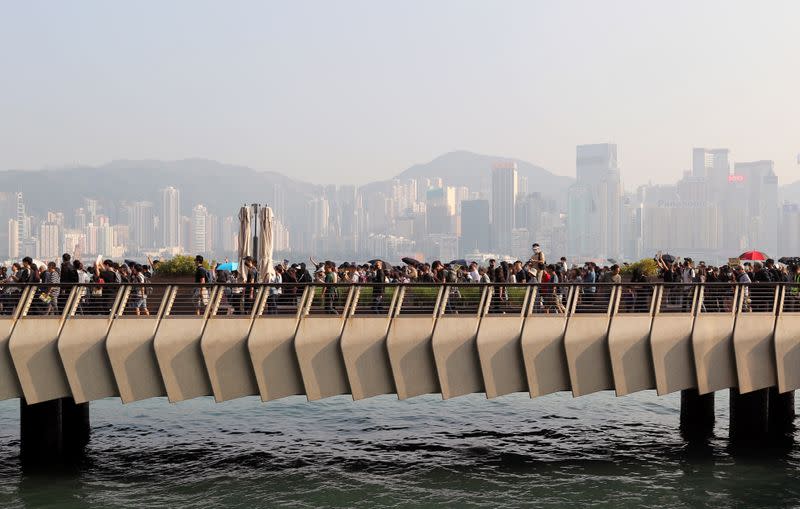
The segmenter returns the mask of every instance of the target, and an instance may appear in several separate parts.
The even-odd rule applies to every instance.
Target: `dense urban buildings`
[[[316,256],[340,260],[413,257],[428,259],[522,259],[529,256],[531,243],[538,242],[549,256],[565,255],[572,260],[636,260],[662,250],[718,262],[753,248],[775,255],[800,255],[800,204],[780,199],[773,161],[734,161],[728,149],[695,148],[686,154],[688,164],[680,180],[670,185],[647,185],[625,192],[620,174],[621,161],[615,144],[591,144],[577,146],[573,180],[533,171],[526,162],[489,159],[470,172],[444,171],[442,176],[419,171],[385,182],[365,182],[361,185],[309,185],[296,183],[290,194],[290,179],[253,190],[251,199],[272,206],[275,213],[275,251],[287,257]],[[198,253],[217,258],[235,257],[239,230],[236,205],[221,206],[215,199],[197,201],[197,192],[166,183],[153,193],[128,191],[129,200],[112,200],[89,194],[75,198],[74,209],[54,210],[14,188],[0,194],[0,251],[8,261],[26,255],[52,260],[64,252],[93,256],[124,257],[169,256],[183,252]],[[565,179],[561,188],[544,182],[547,176]]]

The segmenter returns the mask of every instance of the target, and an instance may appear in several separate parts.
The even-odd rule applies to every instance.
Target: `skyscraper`
[[[145,201],[135,202],[130,206],[129,219],[130,234],[132,247],[136,249],[151,249],[154,245],[154,208],[153,203]]]
[[[568,218],[569,230],[568,247],[569,255],[585,258],[619,258],[621,251],[621,215],[622,187],[617,160],[617,148],[615,144],[578,145],[576,152],[576,182],[570,189],[568,200]]]
[[[198,254],[207,252],[208,244],[208,212],[206,206],[199,204],[192,209],[191,226],[191,239],[190,252]]]
[[[12,218],[8,220],[8,257],[13,260],[16,260],[19,256],[19,250],[20,246],[19,239],[19,229],[17,220]]]
[[[26,211],[22,192],[18,192],[16,195],[16,218],[18,230],[18,234],[17,237],[19,246],[16,251],[21,252],[21,243],[30,235],[27,226],[27,222]]]
[[[169,249],[181,248],[181,234],[180,193],[175,187],[167,187],[161,191],[161,210],[160,223],[162,234],[162,240],[163,246]]]
[[[455,188],[447,186],[445,187],[437,187],[428,189],[426,193],[426,220],[427,226],[425,231],[429,234],[455,234],[455,215],[456,209]]]
[[[44,222],[40,225],[39,234],[39,243],[40,241],[38,252],[39,256],[47,260],[56,259],[61,255],[61,229],[59,225],[53,222]]]
[[[518,181],[517,164],[513,162],[496,163],[492,171],[492,247],[499,254],[510,254],[512,246],[512,231],[515,227],[514,219],[516,199],[518,192]]]
[[[488,252],[490,248],[490,225],[489,221],[490,213],[490,208],[488,200],[465,200],[461,202],[461,234],[459,252],[465,256],[471,252],[476,251],[484,253]]]
[[[730,169],[729,156],[729,149],[708,149],[702,148],[693,148],[692,169],[692,176],[697,177],[710,177],[716,172],[722,172],[729,173]]]
[[[745,189],[745,202],[738,205],[745,208],[748,222],[746,231],[749,235],[749,248],[759,249],[774,257],[778,249],[778,185],[777,178],[774,172],[774,162],[766,160],[737,163],[734,166],[734,177]]]

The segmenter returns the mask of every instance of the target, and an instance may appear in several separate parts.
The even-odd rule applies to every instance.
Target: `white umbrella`
[[[265,207],[260,210],[258,221],[259,220],[258,267],[260,276],[263,282],[268,282],[274,278],[275,272],[272,259],[273,255],[273,213],[271,207]]]
[[[249,255],[251,238],[251,229],[249,209],[246,205],[240,208],[239,216],[240,224],[238,242],[238,270],[243,280],[246,281],[247,277],[247,269],[243,262],[243,258]]]

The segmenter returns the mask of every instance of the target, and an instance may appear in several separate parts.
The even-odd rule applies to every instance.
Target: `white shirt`
[[[278,284],[282,284],[282,276],[277,272],[272,275],[268,277],[268,283]],[[269,295],[278,295],[282,294],[282,288],[278,287],[269,287]]]

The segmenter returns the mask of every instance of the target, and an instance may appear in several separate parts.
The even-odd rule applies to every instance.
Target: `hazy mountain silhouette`
[[[441,177],[447,185],[458,186],[466,186],[473,190],[477,190],[487,183],[491,184],[491,168],[495,163],[505,161],[513,161],[517,163],[519,175],[527,178],[529,191],[539,190],[546,192],[558,193],[564,191],[573,183],[574,179],[568,177],[555,175],[543,168],[515,158],[511,158],[478,154],[467,151],[455,151],[440,156],[428,163],[415,165],[402,172],[397,178],[404,179],[423,177]]]
[[[183,214],[188,215],[195,204],[202,203],[219,216],[234,215],[242,204],[256,201],[272,203],[277,189],[286,211],[285,222],[292,227],[305,221],[308,201],[321,190],[321,186],[297,180],[273,171],[265,171],[203,159],[186,159],[174,161],[144,160],[118,160],[96,167],[82,166],[67,168],[0,172],[0,187],[10,192],[19,191],[24,192],[27,211],[40,217],[49,210],[62,211],[68,215],[82,205],[82,197],[98,198],[105,213],[114,217],[119,204],[124,201],[153,201],[157,211],[160,207],[158,191],[168,185],[180,189]],[[573,179],[555,175],[542,168],[521,160],[458,151],[445,154],[427,163],[411,166],[396,177],[402,180],[419,177],[441,177],[446,185],[466,186],[475,191],[482,189],[490,190],[492,165],[499,161],[517,161],[520,175],[528,177],[528,191],[539,191],[548,196],[563,198]],[[366,192],[389,191],[391,180],[363,184]]]
[[[306,203],[319,187],[288,178],[276,172],[264,171],[202,159],[187,159],[176,161],[139,160],[116,161],[97,167],[82,167],[28,171],[12,171],[0,172],[0,187],[10,191],[23,191],[28,211],[41,217],[48,210],[59,210],[70,216],[76,207],[83,206],[82,197],[97,198],[106,213],[113,217],[119,204],[124,201],[153,201],[157,212],[160,208],[159,190],[171,185],[181,190],[181,206],[183,214],[189,215],[192,207],[199,203],[205,204],[211,212],[220,216],[235,215],[242,203],[272,202],[276,184],[284,200],[288,216],[303,219]]]
[[[540,192],[544,196],[556,199],[563,206],[565,205],[567,188],[574,182],[573,178],[556,175],[543,168],[528,162],[514,158],[479,154],[467,151],[454,151],[442,155],[427,163],[414,165],[399,174],[395,178],[403,180],[425,177],[441,177],[445,185],[454,186],[467,186],[473,191],[483,190],[491,192],[491,169],[496,162],[513,161],[517,163],[519,175],[527,178],[528,192]],[[365,187],[371,191],[379,191],[388,192],[391,185],[391,179],[372,183]]]

